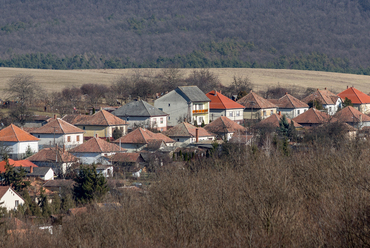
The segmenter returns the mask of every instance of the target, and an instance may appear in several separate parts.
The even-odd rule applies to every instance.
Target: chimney
[[[30,166],[30,173],[33,173],[33,166]]]
[[[348,84],[347,86],[347,90],[349,88]]]
[[[54,119],[57,119],[57,115],[55,113],[54,115]]]
[[[285,92],[285,95],[289,94],[287,93],[289,92]]]
[[[218,91],[214,90],[214,96],[217,96],[217,92]]]
[[[327,87],[323,88],[326,90],[327,90]]]
[[[96,132],[95,137],[96,138],[98,138],[98,134]]]
[[[278,115],[280,116],[281,115],[281,111],[278,111]]]
[[[196,143],[198,143],[199,139],[199,130],[200,129],[196,128]]]
[[[318,91],[319,91],[318,87],[317,90]]]

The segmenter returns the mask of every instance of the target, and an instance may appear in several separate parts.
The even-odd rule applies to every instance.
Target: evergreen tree
[[[41,187],[40,190],[40,195],[38,199],[38,202],[40,207],[42,211],[42,216],[45,217],[49,217],[51,214],[51,208],[49,204],[48,198],[43,187]]]
[[[73,189],[73,193],[75,198],[77,202],[84,204],[84,203],[88,203],[94,200],[98,200],[108,192],[107,182],[105,177],[101,174],[98,174],[95,166],[92,167],[82,166],[81,165],[79,173],[74,180],[76,184]]]
[[[61,200],[61,210],[65,213],[71,208],[75,207],[73,199],[71,194],[67,194],[63,196]]]
[[[204,120],[202,120],[201,127],[204,127],[205,125]]]
[[[22,167],[17,171],[9,162],[8,155],[6,154],[4,155],[5,167],[5,172],[0,176],[3,178],[3,182],[5,186],[11,186],[14,190],[18,192],[22,192],[25,189],[30,185],[30,182],[25,180],[26,172]]]
[[[287,134],[288,138],[290,138],[292,140],[296,140],[297,138],[297,132],[293,122],[293,120],[291,120],[290,126],[289,126]]]
[[[118,128],[116,127],[113,132],[112,135],[113,139],[116,140],[120,138],[121,137],[122,137],[123,132]]]
[[[51,209],[53,214],[59,214],[61,210],[61,206],[62,204],[61,199],[58,193],[55,193],[53,197],[53,200],[51,205]]]
[[[353,106],[353,104],[351,100],[346,97],[345,96],[345,100],[343,102],[343,108],[347,107],[348,106]]]
[[[288,135],[288,133],[290,126],[287,119],[285,115],[283,115],[280,120],[279,123],[278,133],[282,136],[287,137]]]

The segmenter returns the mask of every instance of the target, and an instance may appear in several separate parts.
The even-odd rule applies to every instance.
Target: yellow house
[[[112,138],[113,132],[116,128],[120,129],[122,131],[122,135],[125,135],[127,132],[127,122],[104,110],[102,110],[90,116],[80,116],[80,118],[76,118],[76,123],[75,121],[74,125],[85,131],[84,137],[93,137],[97,135],[100,137]]]
[[[245,119],[256,120],[260,120],[265,119],[274,114],[276,114],[278,106],[265,99],[257,94],[251,90],[250,93],[238,100],[239,101],[236,102],[246,107],[245,108],[243,114],[243,118]]]

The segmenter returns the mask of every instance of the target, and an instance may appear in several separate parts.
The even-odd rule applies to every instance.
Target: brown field
[[[325,72],[278,69],[263,69],[241,68],[213,68],[209,69],[218,76],[222,84],[227,85],[231,83],[234,75],[239,76],[248,76],[254,85],[256,91],[265,89],[269,86],[278,84],[283,85],[290,85],[318,88],[324,88],[326,87],[334,92],[339,92],[345,89],[347,85],[353,86],[366,93],[370,92],[370,76],[348,74]],[[4,89],[8,81],[14,76],[18,74],[25,74],[32,75],[37,82],[48,91],[58,91],[67,86],[80,86],[86,83],[90,83],[109,84],[122,75],[129,76],[139,72],[146,76],[156,75],[163,69],[124,69],[64,70],[50,70],[34,69],[12,68],[0,68],[0,92]],[[193,69],[180,69],[186,75],[192,72]]]

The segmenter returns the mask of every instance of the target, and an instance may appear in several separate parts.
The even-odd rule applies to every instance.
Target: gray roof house
[[[178,87],[160,98],[154,101],[154,106],[163,111],[169,114],[168,121],[168,126],[174,126],[181,122],[185,120],[185,119],[193,124],[196,122],[199,126],[202,122],[207,125],[209,123],[209,119],[210,99],[196,86],[182,86]]]
[[[128,103],[112,112],[112,114],[128,122],[129,126],[132,129],[138,127],[148,128],[152,128],[156,129],[160,131],[167,131],[167,118],[168,114],[164,112],[144,101],[140,100],[138,101],[133,101]]]

